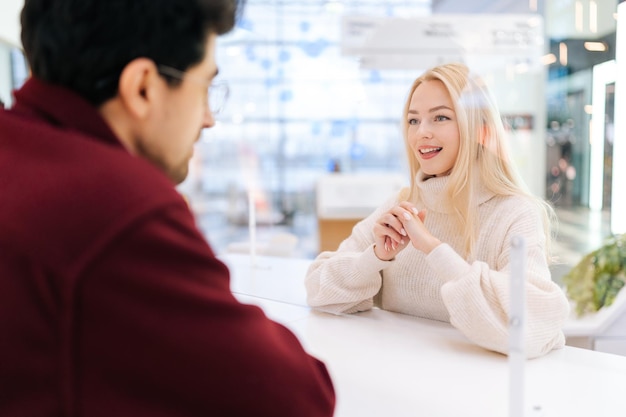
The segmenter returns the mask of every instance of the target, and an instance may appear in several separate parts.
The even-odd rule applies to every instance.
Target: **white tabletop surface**
[[[308,351],[325,362],[333,379],[337,396],[336,417],[364,416],[499,417],[508,415],[509,366],[507,357],[481,348],[473,344],[449,324],[375,309],[367,312],[338,316],[314,311],[304,305],[304,291],[302,281],[309,261],[277,258],[261,258],[256,261],[265,267],[260,274],[256,267],[253,280],[249,275],[250,257],[229,255],[221,258],[231,267],[233,291],[242,302],[261,306],[270,318],[284,324],[295,333]],[[626,416],[626,357],[570,347],[565,347],[540,358],[526,361],[525,393],[526,417]]]
[[[266,298],[271,300],[280,301],[296,305],[307,306],[305,288],[303,282],[311,260],[298,258],[283,258],[264,256],[255,256],[253,260],[249,255],[239,254],[226,254],[219,257],[229,268],[231,275],[231,289],[235,294],[250,295],[260,298]]]

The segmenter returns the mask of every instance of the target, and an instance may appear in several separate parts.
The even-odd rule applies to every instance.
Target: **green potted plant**
[[[584,256],[579,263],[568,272],[563,278],[564,283],[568,297],[575,302],[576,314],[580,316],[597,311],[612,304],[619,292],[626,283],[626,234],[614,235],[607,239],[604,245]]]

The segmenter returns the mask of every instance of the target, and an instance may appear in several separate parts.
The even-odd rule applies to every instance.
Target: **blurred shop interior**
[[[625,232],[612,214],[621,203],[615,187],[618,120],[616,81],[619,73],[616,62],[617,38],[619,0],[247,0],[246,10],[235,31],[219,39],[217,58],[221,76],[230,84],[230,98],[215,127],[204,131],[197,145],[188,179],[179,186],[190,202],[200,226],[217,252],[250,250],[277,255],[313,257],[321,250],[330,249],[349,233],[352,224],[409,182],[399,121],[410,84],[426,68],[445,61],[464,61],[491,86],[509,131],[514,158],[531,191],[548,199],[557,209],[561,222],[559,239],[564,268],[576,262],[580,254],[598,246],[608,234]],[[16,42],[7,35],[0,46],[0,99],[10,106],[11,92],[27,78],[27,66]]]

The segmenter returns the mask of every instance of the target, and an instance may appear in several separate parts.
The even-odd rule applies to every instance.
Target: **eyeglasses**
[[[166,76],[172,77],[181,80],[185,78],[197,82],[208,85],[207,103],[208,107],[214,115],[216,115],[223,111],[224,108],[229,95],[229,87],[227,81],[222,81],[214,82],[210,84],[206,81],[199,78],[188,75],[184,72],[168,66],[162,65],[158,65],[157,67],[160,74]]]

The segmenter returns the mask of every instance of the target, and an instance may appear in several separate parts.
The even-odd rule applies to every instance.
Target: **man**
[[[207,89],[217,73],[214,39],[232,28],[240,6],[235,0],[26,0],[21,16],[23,44],[33,75],[15,95],[14,107],[0,112],[0,416],[114,416],[331,416],[335,395],[325,365],[307,354],[290,331],[269,319],[257,307],[242,305],[230,294],[228,269],[215,257],[174,185],[185,178],[193,146],[203,129],[214,125]]]

